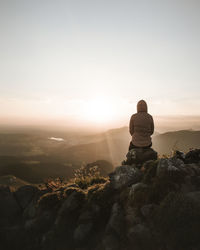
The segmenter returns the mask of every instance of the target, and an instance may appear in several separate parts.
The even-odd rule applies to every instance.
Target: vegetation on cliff
[[[128,159],[106,177],[101,175],[98,168],[93,164],[77,171],[74,179],[66,183],[62,181],[52,181],[41,186],[25,185],[13,190],[3,184],[0,188],[0,237],[2,249],[41,250],[112,250],[131,250],[197,250],[200,246],[200,240],[198,236],[198,231],[200,224],[200,150],[193,150],[185,154],[176,151],[173,157],[147,161],[139,166],[133,161],[126,165]]]

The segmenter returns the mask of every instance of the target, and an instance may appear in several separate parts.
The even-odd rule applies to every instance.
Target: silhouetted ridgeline
[[[11,191],[8,186],[0,186],[0,239],[1,249],[41,250],[133,250],[195,250],[200,249],[200,239],[199,235],[200,221],[200,150],[194,150],[185,154],[178,152],[171,158],[163,158],[146,162],[140,170],[135,164],[118,166],[108,177],[104,177],[99,174],[100,169],[96,168],[96,164],[92,164],[86,169],[81,169],[76,173],[76,177],[72,183],[53,182],[39,187],[31,185],[23,185],[15,191]]]
[[[115,166],[119,165],[127,152],[128,146],[131,138],[128,132],[128,127],[110,130],[103,133],[89,135],[68,133],[56,131],[34,131],[34,132],[27,130],[25,134],[20,133],[8,134],[4,133],[0,134],[0,176],[9,175],[13,175],[25,181],[32,183],[39,183],[49,177],[55,178],[59,177],[69,179],[73,177],[73,172],[83,164],[94,162],[100,159],[105,160]],[[161,134],[155,133],[153,137],[153,148],[157,151],[160,156],[171,154],[172,150],[179,150],[187,152],[191,148],[198,148],[200,139],[200,131],[177,131]],[[63,138],[63,141],[50,140],[51,137],[56,137]]]

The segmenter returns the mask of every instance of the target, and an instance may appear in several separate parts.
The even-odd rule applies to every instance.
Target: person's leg
[[[143,147],[141,148],[146,149],[151,148],[152,144],[152,143],[148,146]]]
[[[129,147],[129,152],[131,149],[138,148],[140,147],[135,146],[132,142],[131,140]]]
[[[132,142],[131,140],[129,147],[129,151],[134,148],[134,144],[133,146]]]

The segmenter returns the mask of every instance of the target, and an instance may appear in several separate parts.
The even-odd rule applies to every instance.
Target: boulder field
[[[158,159],[155,153],[151,152],[151,160],[146,159],[142,162],[135,161],[134,152],[128,152],[126,160],[104,179],[94,181],[89,185],[82,188],[76,183],[70,182],[54,188],[47,187],[40,188],[33,185],[25,185],[13,191],[7,186],[0,186],[0,245],[2,250],[93,250],[200,250],[200,239],[199,235],[200,223],[200,149],[190,150],[187,154],[177,151],[172,157]]]

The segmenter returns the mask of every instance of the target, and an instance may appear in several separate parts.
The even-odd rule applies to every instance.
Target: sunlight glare
[[[86,102],[84,109],[84,115],[83,113],[84,118],[90,121],[98,123],[106,123],[112,120],[114,115],[115,115],[113,103],[111,101],[104,97],[96,97],[98,98],[91,99]]]

